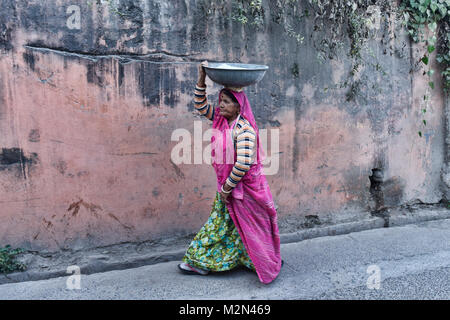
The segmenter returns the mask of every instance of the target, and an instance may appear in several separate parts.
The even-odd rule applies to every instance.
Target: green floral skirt
[[[224,202],[220,200],[220,195],[216,191],[216,195],[208,221],[206,223],[195,236],[182,260],[184,262],[196,267],[213,271],[224,271],[229,270],[239,265],[243,265],[254,271],[255,271],[254,265],[248,255],[238,232],[230,216],[227,208]]]

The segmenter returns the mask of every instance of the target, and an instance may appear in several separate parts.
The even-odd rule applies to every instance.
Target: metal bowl
[[[211,80],[222,85],[226,87],[243,87],[251,85],[256,83],[260,81],[263,77],[266,71],[269,67],[265,65],[261,65],[237,63],[215,63],[209,62],[207,66],[204,67],[206,73]]]

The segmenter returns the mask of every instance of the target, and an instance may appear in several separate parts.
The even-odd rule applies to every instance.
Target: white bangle
[[[228,192],[224,190],[223,185],[221,187],[221,191],[227,194],[231,193],[232,191],[232,189],[228,191]]]

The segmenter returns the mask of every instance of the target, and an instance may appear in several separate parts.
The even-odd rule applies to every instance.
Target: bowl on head
[[[268,69],[268,66],[264,65],[247,64],[239,63],[217,63],[209,62],[207,66],[204,67],[206,73],[211,80],[226,87],[233,88],[242,88],[256,83],[260,81],[263,77],[265,73]]]

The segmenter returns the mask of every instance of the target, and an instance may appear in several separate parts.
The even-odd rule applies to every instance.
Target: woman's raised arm
[[[206,85],[205,81],[206,77],[206,74],[202,66],[207,66],[208,62],[204,61],[198,65],[198,79],[197,83],[195,87],[194,96],[194,105],[200,114],[204,116],[210,120],[214,120],[214,108],[208,103],[206,95]]]

